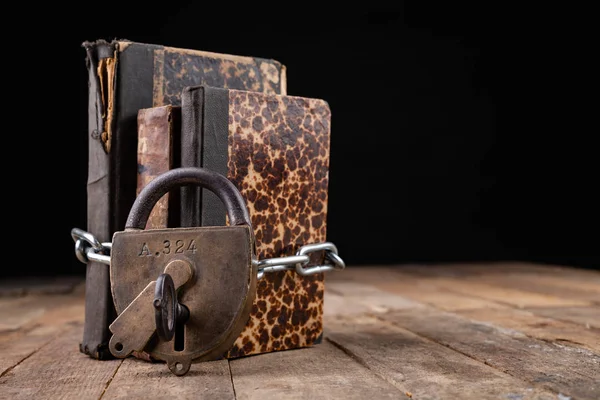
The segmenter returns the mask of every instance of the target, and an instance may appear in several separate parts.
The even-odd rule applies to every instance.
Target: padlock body
[[[190,317],[178,334],[184,336],[168,342],[161,342],[156,338],[150,341],[145,350],[157,359],[168,360],[174,356],[202,360],[220,358],[231,346],[247,323],[256,292],[257,265],[253,260],[253,236],[249,225],[143,230],[116,232],[113,237],[110,272],[112,293],[117,313],[121,313],[144,289],[148,283],[157,279],[170,261],[180,259],[188,261],[192,265],[193,277],[179,290],[178,301],[189,309]]]

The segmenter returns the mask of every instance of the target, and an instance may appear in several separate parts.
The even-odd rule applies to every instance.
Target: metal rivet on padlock
[[[257,268],[253,230],[245,203],[237,188],[224,176],[202,168],[177,168],[157,177],[141,191],[130,211],[125,231],[116,232],[113,237],[110,268],[111,289],[118,316],[110,326],[113,335],[109,344],[110,351],[117,357],[125,357],[135,351],[145,351],[153,358],[166,361],[171,371],[177,375],[186,374],[192,362],[220,358],[231,346],[247,323],[256,291]],[[229,226],[143,230],[154,205],[162,196],[171,190],[184,185],[197,185],[214,192],[224,204],[229,218]]]

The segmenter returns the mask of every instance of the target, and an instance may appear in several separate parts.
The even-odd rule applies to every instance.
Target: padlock
[[[118,316],[109,327],[112,334],[108,348],[115,357],[123,358],[135,351],[148,353],[153,359],[164,360],[175,375],[183,375],[188,372],[192,363],[221,358],[232,345],[247,323],[256,292],[257,266],[254,235],[249,215],[243,199],[236,187],[223,175],[201,168],[176,168],[158,176],[142,190],[131,208],[124,231],[114,232],[110,260],[110,275],[112,295]],[[155,229],[144,230],[148,218],[156,202],[169,191],[184,185],[196,185],[214,192],[226,206],[228,226]]]

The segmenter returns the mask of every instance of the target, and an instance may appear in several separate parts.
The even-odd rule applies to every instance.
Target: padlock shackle
[[[170,191],[178,187],[190,185],[199,186],[207,189],[216,194],[225,206],[229,219],[230,225],[247,225],[252,227],[250,217],[244,200],[240,193],[233,183],[223,175],[210,170],[198,167],[186,167],[172,169],[158,176],[142,189],[131,208],[125,227],[127,229],[144,229],[151,212],[155,205],[161,197]]]

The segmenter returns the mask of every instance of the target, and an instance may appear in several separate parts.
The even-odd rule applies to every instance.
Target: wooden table
[[[269,399],[522,399],[600,399],[600,271],[516,263],[380,267],[348,267],[345,271],[329,273],[326,278],[325,311],[325,341],[312,348],[273,353],[239,359],[194,364],[186,377],[173,376],[163,364],[153,364],[133,358],[107,361],[93,360],[78,351],[84,312],[81,278],[56,280],[42,284],[3,281],[0,300],[0,399],[152,399],[156,398]]]

